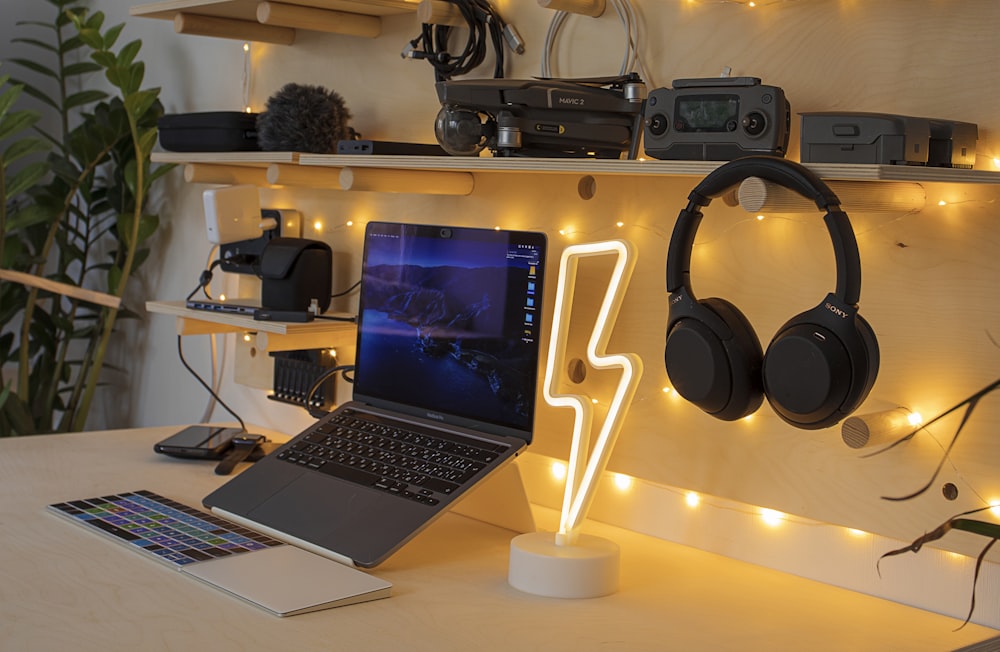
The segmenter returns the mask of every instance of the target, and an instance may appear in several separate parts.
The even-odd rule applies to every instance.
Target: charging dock
[[[229,243],[220,245],[221,268],[224,272],[250,274],[258,274],[257,264],[264,249],[271,240],[278,237],[301,237],[301,215],[297,210],[283,209],[261,209],[261,220],[274,219],[276,224],[275,228],[266,230],[257,238]]]

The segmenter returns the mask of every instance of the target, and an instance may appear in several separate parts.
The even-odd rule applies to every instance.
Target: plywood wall
[[[356,279],[363,222],[374,219],[539,229],[550,234],[552,273],[563,245],[620,236],[638,245],[639,262],[611,343],[613,349],[639,353],[646,371],[611,465],[612,469],[654,481],[906,540],[955,513],[1000,498],[1000,393],[983,399],[938,478],[924,497],[898,504],[879,497],[907,494],[928,481],[960,419],[953,417],[892,451],[870,459],[843,444],[839,428],[804,432],[783,424],[766,405],[748,421],[724,424],[670,395],[662,355],[666,314],[664,272],[667,243],[677,212],[697,178],[597,176],[594,198],[581,199],[575,175],[476,175],[475,191],[467,198],[281,189],[263,191],[265,204],[301,209],[308,221],[322,221],[318,235],[333,245],[345,286]],[[992,157],[1000,155],[1000,76],[995,65],[1000,5],[992,0],[791,0],[761,3],[752,9],[742,3],[707,0],[633,0],[643,19],[642,59],[651,87],[668,85],[676,77],[715,76],[728,66],[734,75],[756,76],[785,90],[794,112],[827,110],[891,112],[977,122],[980,129],[978,169],[995,169]],[[883,353],[880,376],[862,412],[905,406],[931,418],[1000,376],[1000,185],[924,183],[927,205],[922,211],[862,212],[845,205],[857,234],[864,266],[861,312],[874,326]],[[250,95],[257,109],[286,82],[320,84],[341,93],[353,114],[352,126],[369,138],[433,142],[433,123],[438,107],[427,63],[400,59],[399,52],[420,30],[413,16],[386,18],[382,37],[369,39],[302,33],[294,47],[254,45]],[[742,308],[765,344],[785,319],[817,304],[834,285],[832,251],[819,214],[766,214],[763,220],[717,201],[708,210],[693,251],[694,290],[699,297],[723,296]],[[570,18],[555,49],[556,73],[565,77],[617,74],[624,46],[622,27],[611,9],[602,18]],[[527,42],[525,55],[510,58],[509,78],[538,75],[543,41],[551,13],[530,0],[502,0],[496,4]],[[533,449],[548,456],[567,457],[569,415],[543,406]],[[229,79],[227,97],[184,94],[173,88],[166,96],[173,110],[237,109],[240,100]],[[176,36],[169,65],[194,77],[209,74],[211,67],[185,50],[197,37]],[[581,387],[605,402],[617,378],[593,372]],[[573,345],[579,353],[595,306],[581,299]],[[177,187],[176,211],[196,211],[202,187]],[[608,271],[596,264],[581,267],[597,297]],[[959,499],[949,503],[939,489],[945,481],[959,486]],[[798,159],[798,118],[793,119],[790,158]],[[960,539],[954,545],[969,552],[976,547]],[[147,372],[148,383],[166,382]]]

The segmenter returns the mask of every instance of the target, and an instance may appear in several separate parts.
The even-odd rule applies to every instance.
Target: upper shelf
[[[157,162],[187,164],[184,177],[190,182],[225,184],[243,183],[394,192],[464,195],[472,191],[475,175],[493,173],[513,173],[585,175],[682,176],[703,177],[724,163],[713,161],[617,160],[492,157],[326,155],[280,152],[182,153],[154,152],[153,160]],[[1000,184],[1000,172],[911,166],[840,164],[806,164],[823,179],[842,181],[942,182]]]
[[[295,40],[297,29],[334,33],[373,38],[381,34],[381,16],[415,12],[420,0],[283,0],[279,2],[264,0],[163,0],[132,7],[129,12],[133,16],[172,20],[176,33],[189,34],[291,45]]]

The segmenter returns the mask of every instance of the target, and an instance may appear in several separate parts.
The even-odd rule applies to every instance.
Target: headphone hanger
[[[776,413],[789,424],[805,430],[831,426],[857,408],[873,387],[879,364],[879,351],[873,328],[857,313],[861,283],[860,256],[852,226],[835,193],[810,170],[803,165],[775,157],[755,156],[729,161],[706,176],[689,194],[687,206],[680,211],[668,248],[666,283],[670,295],[664,362],[677,393],[709,414],[723,420],[736,420],[756,411],[766,397]],[[835,253],[837,286],[815,307],[793,317],[780,327],[764,353],[752,325],[736,306],[722,298],[696,299],[691,289],[690,264],[696,231],[702,219],[702,207],[750,176],[779,184],[813,201],[822,212]]]

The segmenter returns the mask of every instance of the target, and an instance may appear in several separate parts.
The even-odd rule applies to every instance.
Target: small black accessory
[[[664,359],[667,372],[677,392],[707,413],[723,420],[736,420],[755,412],[765,395],[774,410],[785,422],[802,429],[819,429],[833,425],[856,409],[869,394],[879,368],[879,349],[873,329],[858,313],[861,279],[860,255],[848,216],[840,209],[838,197],[811,171],[799,164],[775,157],[757,156],[738,159],[719,167],[703,179],[689,195],[689,204],[680,211],[669,245],[666,269],[669,308]],[[757,177],[778,184],[814,201],[821,210],[834,248],[837,271],[836,288],[819,305],[788,320],[776,333],[765,353],[748,319],[731,303],[721,298],[696,299],[690,285],[690,261],[696,230],[703,216],[700,209],[748,177]]]
[[[261,298],[262,308],[273,311],[303,312],[315,306],[319,314],[325,312],[331,303],[332,271],[332,249],[324,242],[300,238],[279,237],[271,240],[264,249],[260,259],[260,275],[262,279]]]
[[[244,431],[240,428],[194,425],[185,428],[154,445],[154,452],[180,458],[211,459],[217,460],[222,458],[232,445],[232,439]]]
[[[658,159],[727,161],[752,155],[785,156],[789,139],[791,115],[789,103],[780,87],[765,85],[757,77],[717,77],[673,80],[673,88],[658,88],[650,92],[645,109],[644,149],[647,155]]]
[[[262,452],[261,445],[269,440],[261,434],[243,434],[233,438],[231,447],[223,458],[215,468],[215,473],[219,475],[229,475],[239,463],[245,461],[252,461],[254,453]]]
[[[330,154],[336,153],[338,141],[354,138],[356,134],[348,124],[352,116],[340,94],[323,87],[288,83],[268,99],[265,111],[258,116],[256,124],[260,149],[267,151],[285,151]]]
[[[235,111],[218,111],[163,115],[157,122],[160,144],[166,151],[185,152],[211,152],[252,151],[259,150],[257,132],[257,122],[258,114]]]

